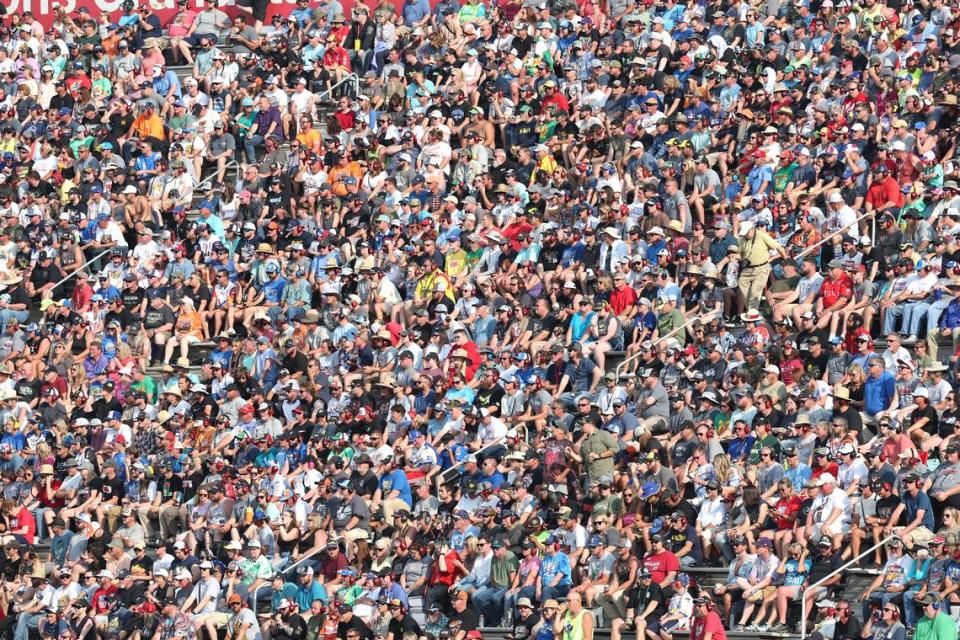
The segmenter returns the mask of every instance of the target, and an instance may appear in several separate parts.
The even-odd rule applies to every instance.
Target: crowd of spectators
[[[820,640],[957,640],[960,592],[960,163],[955,154],[960,124],[960,3],[956,0],[644,0],[382,0],[365,3],[180,0],[160,17],[152,3],[126,0],[112,13],[57,7],[48,27],[29,11],[0,14],[0,633],[3,640],[473,640],[500,626],[509,640],[591,640],[601,627],[616,640],[726,640],[727,632],[785,634],[801,628]],[[860,593],[847,590],[848,566],[877,577]]]

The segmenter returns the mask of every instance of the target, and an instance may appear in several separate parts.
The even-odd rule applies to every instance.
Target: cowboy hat
[[[926,370],[929,372],[940,372],[948,370],[948,367],[944,364],[942,362],[936,361],[927,366]]]
[[[273,254],[273,247],[268,243],[264,242],[257,245],[256,253],[262,253]]]
[[[843,386],[837,386],[832,390],[834,391],[830,394],[833,398],[850,401],[850,392],[848,388]]]
[[[741,314],[741,319],[746,322],[757,322],[762,320],[763,318],[762,314],[756,309],[750,309],[745,313]]]

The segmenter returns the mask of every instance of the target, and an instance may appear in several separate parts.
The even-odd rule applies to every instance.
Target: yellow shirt
[[[445,271],[450,278],[455,278],[465,273],[467,266],[467,253],[462,248],[459,251],[447,253],[445,257]]]
[[[455,303],[456,299],[452,289],[452,284],[449,277],[444,272],[434,271],[424,276],[418,283],[416,287],[416,295],[421,299],[429,298],[433,291],[436,284],[441,281],[446,283],[446,287],[445,296]]]
[[[744,238],[740,240],[740,247],[743,263],[743,268],[751,266],[755,267],[768,264],[770,259],[769,252],[782,250],[782,246],[764,231],[757,228],[752,239]]]

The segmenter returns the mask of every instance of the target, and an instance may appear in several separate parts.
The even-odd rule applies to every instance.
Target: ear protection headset
[[[941,602],[939,599],[935,599],[931,604],[930,606],[932,606],[934,610],[938,611],[941,607]],[[898,614],[899,616],[899,612],[898,610]]]

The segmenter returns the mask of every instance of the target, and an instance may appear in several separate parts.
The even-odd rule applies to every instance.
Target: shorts
[[[671,633],[681,631],[686,631],[688,628],[688,620],[670,620],[660,625],[660,630],[666,633]]]
[[[756,603],[762,602],[766,598],[772,595],[776,592],[776,587],[772,586],[768,586],[759,591],[755,591],[745,598],[745,602]]]
[[[255,20],[264,21],[266,17],[266,9],[267,11],[268,0],[238,0],[238,5],[251,8]]]
[[[194,620],[198,627],[208,622],[212,623],[215,627],[220,627],[227,624],[230,614],[226,612],[215,611],[210,613],[198,615],[194,616]]]
[[[188,43],[192,47],[198,47],[201,43],[201,39],[206,39],[214,43],[218,43],[218,35],[206,33],[200,34],[195,33],[187,37],[182,38],[182,40]]]

